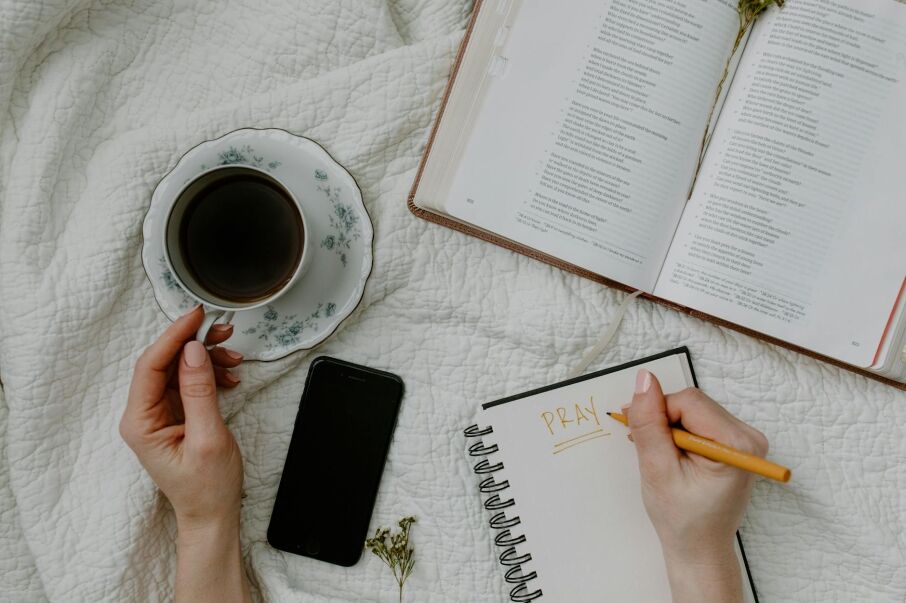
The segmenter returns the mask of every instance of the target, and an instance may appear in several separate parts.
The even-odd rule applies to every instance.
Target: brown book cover
[[[476,0],[473,11],[451,71],[450,77],[436,118],[407,201],[410,211],[418,217],[497,245],[607,286],[627,292],[635,292],[632,288],[549,255],[486,231],[416,206],[414,202],[420,181],[432,149],[433,143],[446,108],[455,81],[478,16],[483,0]],[[825,362],[897,388],[906,392],[906,384],[893,380],[766,335],[739,325],[643,292],[642,297],[692,316],[742,333],[753,337]]]

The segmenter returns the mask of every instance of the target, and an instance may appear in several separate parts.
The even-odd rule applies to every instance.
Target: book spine
[[[530,590],[527,583],[538,578],[536,571],[524,573],[521,566],[533,558],[527,553],[520,554],[516,547],[526,543],[525,534],[514,535],[511,529],[520,525],[521,521],[518,516],[507,516],[506,510],[516,506],[514,498],[503,498],[500,494],[509,488],[508,480],[497,481],[493,474],[505,468],[501,462],[493,462],[489,457],[500,450],[496,443],[486,443],[486,437],[494,433],[492,427],[481,428],[477,425],[472,425],[463,431],[466,438],[478,440],[470,444],[468,450],[470,457],[484,457],[474,465],[473,470],[481,479],[478,490],[484,495],[488,495],[484,501],[484,507],[493,513],[489,525],[496,532],[494,540],[495,545],[503,549],[498,558],[501,565],[507,568],[505,575],[506,583],[515,585],[510,592],[510,600],[519,603],[529,602],[542,597],[541,589]]]

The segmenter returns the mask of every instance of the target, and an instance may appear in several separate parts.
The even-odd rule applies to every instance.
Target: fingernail
[[[211,327],[211,331],[224,332],[231,331],[233,328],[233,324],[216,324]]]
[[[241,380],[232,373],[228,371],[227,370],[224,374],[227,380],[232,384],[237,384],[241,382]]]
[[[631,407],[631,404],[626,404],[621,407],[621,413],[625,415],[626,415]]]
[[[183,316],[188,316],[196,312],[201,306],[201,304],[196,304],[196,305],[186,312]]]
[[[234,360],[241,360],[245,357],[243,355],[235,351],[229,349],[223,348],[225,354],[229,357]]]
[[[635,391],[636,394],[643,394],[647,392],[651,384],[651,373],[644,369],[638,371],[636,378]]]
[[[195,368],[203,366],[207,358],[207,351],[201,343],[197,341],[191,341],[185,345],[184,352],[185,361],[188,367]]]

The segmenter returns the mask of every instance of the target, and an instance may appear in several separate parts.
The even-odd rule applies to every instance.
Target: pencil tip
[[[607,412],[605,413],[609,416],[612,416],[613,413],[609,412]]]

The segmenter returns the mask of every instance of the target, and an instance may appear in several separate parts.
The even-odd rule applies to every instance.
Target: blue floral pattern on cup
[[[280,166],[282,163],[276,160],[266,161],[264,157],[256,155],[253,147],[247,144],[237,148],[231,145],[226,151],[219,152],[218,157],[218,162],[214,165],[231,165],[235,164],[246,165],[262,169],[273,170]],[[201,169],[204,170],[214,166],[209,166],[202,164]]]
[[[172,292],[181,297],[176,301],[180,310],[185,311],[196,305],[194,299],[189,296],[176,280],[167,264],[165,257],[161,256],[158,261],[161,269],[161,280],[168,291]]]

